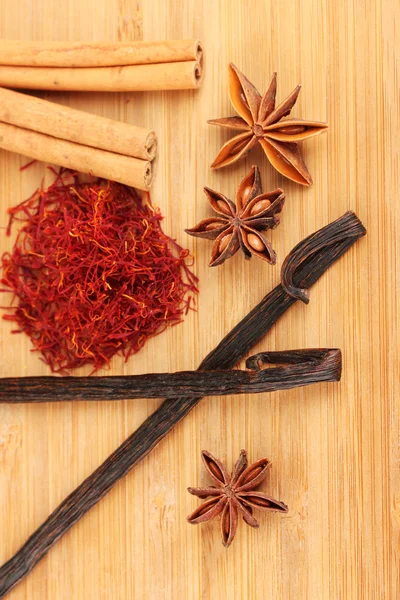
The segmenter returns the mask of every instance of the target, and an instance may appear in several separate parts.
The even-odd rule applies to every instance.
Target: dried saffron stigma
[[[9,235],[13,221],[18,221],[21,227],[11,253],[4,253],[1,259],[3,292],[12,292],[11,314],[4,314],[3,318],[18,323],[18,328],[12,333],[25,332],[31,339],[35,350],[41,352],[43,361],[55,372],[65,373],[89,363],[94,371],[108,364],[117,352],[127,359],[143,347],[147,339],[180,322],[191,306],[198,281],[190,269],[192,263],[188,252],[163,233],[160,222],[163,218],[158,210],[140,198],[135,189],[110,181],[95,179],[84,182],[75,174],[64,169],[57,174],[54,182],[48,189],[36,191],[32,197],[10,210]]]

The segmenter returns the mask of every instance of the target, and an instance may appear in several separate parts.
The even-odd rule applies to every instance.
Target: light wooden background
[[[156,129],[160,142],[157,181],[151,196],[166,216],[165,230],[194,251],[201,284],[197,313],[191,313],[184,323],[148,343],[127,365],[115,359],[112,373],[134,373],[195,368],[226,332],[278,282],[280,266],[286,254],[299,240],[352,208],[370,231],[312,290],[310,306],[296,304],[255,350],[322,346],[341,347],[344,355],[343,382],[257,397],[207,398],[79,524],[75,526],[11,595],[9,600],[123,600],[136,598],[163,599],[395,600],[400,592],[398,564],[400,535],[398,300],[399,288],[399,152],[400,8],[397,0],[203,0],[0,0],[0,36],[14,39],[107,40],[200,38],[206,47],[206,74],[201,91],[145,94],[64,94],[50,99],[100,114]],[[7,560],[69,492],[83,480],[160,404],[156,400],[98,404],[82,403],[24,407],[0,405],[0,562]],[[232,60],[263,92],[273,71],[278,70],[278,98],[283,99],[299,82],[303,86],[294,115],[329,122],[329,134],[304,143],[303,151],[316,184],[307,190],[280,177],[257,150],[246,162],[214,174],[208,166],[228,134],[207,125],[206,119],[234,114],[227,96],[227,65]],[[243,174],[255,163],[260,164],[265,190],[282,186],[288,196],[280,227],[270,236],[279,258],[275,270],[254,258],[249,264],[240,255],[220,268],[207,268],[211,242],[190,238],[182,230],[211,214],[202,191],[204,184],[232,196]],[[186,486],[206,483],[199,452],[205,448],[232,465],[242,448],[247,448],[251,461],[267,455],[274,463],[262,490],[286,502],[291,507],[287,516],[259,514],[260,530],[253,530],[241,523],[233,546],[226,551],[221,545],[217,523],[192,528],[185,519],[199,501],[187,493]],[[0,226],[6,225],[6,208],[29,196],[46,171],[42,164],[20,173],[26,158],[0,151]],[[11,336],[9,323],[0,323],[0,376],[49,374],[23,336]],[[0,250],[10,247],[11,241],[0,230]]]

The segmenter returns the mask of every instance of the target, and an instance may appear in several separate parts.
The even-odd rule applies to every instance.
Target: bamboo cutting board
[[[183,324],[152,340],[126,364],[114,359],[112,374],[192,369],[278,281],[282,259],[299,240],[352,208],[366,225],[368,232],[312,289],[309,307],[297,303],[278,323],[255,351],[325,346],[342,348],[344,359],[342,382],[261,396],[207,398],[99,504],[63,538],[26,579],[8,595],[11,600],[124,600],[136,598],[163,599],[395,600],[399,595],[400,458],[399,443],[399,235],[399,156],[400,6],[396,0],[203,0],[64,0],[0,0],[0,37],[11,39],[108,40],[200,38],[206,48],[206,74],[200,91],[138,94],[48,94],[46,98],[94,113],[155,129],[160,143],[157,179],[151,197],[166,216],[164,230],[194,252],[201,289],[197,312],[191,312]],[[0,563],[9,558],[57,505],[160,405],[159,400],[0,407]],[[309,190],[281,178],[257,150],[242,164],[214,173],[208,167],[228,134],[205,124],[207,119],[234,114],[227,95],[227,64],[233,61],[262,92],[274,70],[278,71],[278,98],[283,100],[298,82],[303,85],[294,115],[330,123],[328,134],[303,143],[303,152],[315,183]],[[201,188],[205,185],[231,196],[252,163],[260,165],[264,189],[284,188],[287,198],[280,225],[270,236],[279,258],[275,269],[255,259],[247,263],[239,255],[218,269],[207,268],[211,243],[190,238],[182,231],[211,213]],[[186,492],[187,486],[206,483],[199,452],[205,448],[232,466],[242,447],[248,449],[250,461],[266,455],[274,464],[261,490],[289,504],[288,515],[260,514],[260,530],[253,530],[241,523],[234,544],[226,551],[220,542],[217,522],[192,528],[185,519],[199,501]],[[6,209],[29,196],[46,173],[42,163],[20,173],[26,158],[0,151],[0,250],[10,249],[12,240],[5,237]],[[44,375],[48,372],[24,336],[10,335],[10,323],[0,322],[0,376]]]

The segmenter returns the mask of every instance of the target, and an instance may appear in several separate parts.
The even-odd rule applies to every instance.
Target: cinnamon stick
[[[88,477],[60,504],[46,520],[30,537],[14,556],[7,561],[0,569],[0,598],[4,597],[13,587],[27,575],[61,537],[100,500],[139,462],[199,403],[201,398],[191,396],[167,400]],[[255,344],[259,342],[275,323],[298,299],[286,293],[280,283],[239,323],[201,363],[199,370],[231,369]],[[308,253],[306,260],[299,256],[297,265],[291,264],[291,279],[297,288],[305,289],[311,287],[366,231],[359,219],[353,212],[348,212],[340,218],[318,231],[320,238],[328,240],[326,245],[320,244],[315,253]],[[329,243],[332,231],[336,234],[337,241]]]
[[[156,64],[152,64],[104,67],[73,68],[9,66],[0,66],[0,86],[11,88],[61,91],[76,91],[119,92],[195,89],[200,87],[203,76],[203,61],[185,61]]]
[[[157,139],[154,131],[102,117],[28,95],[5,89],[0,87],[0,122],[6,123],[42,133],[61,139],[128,156],[149,160],[154,159],[157,149]]]
[[[115,181],[143,190],[148,190],[152,182],[152,164],[148,161],[119,154],[79,144],[5,123],[0,121],[0,148],[21,154],[42,161],[50,163]]]
[[[52,376],[34,377],[0,378],[0,403],[32,403],[74,401],[106,401],[141,398],[174,398],[178,395],[205,396],[258,393],[289,389],[326,381],[339,381],[341,373],[341,353],[339,349],[301,349],[301,350],[266,352],[249,357],[246,362],[246,370],[188,371],[173,373],[158,373],[130,376],[80,377],[56,377]],[[287,365],[274,368],[264,368],[269,364]]]
[[[4,65],[46,67],[97,67],[162,63],[192,61],[201,61],[203,51],[201,41],[189,39],[190,40],[119,42],[87,42],[39,41],[0,40],[0,64]]]

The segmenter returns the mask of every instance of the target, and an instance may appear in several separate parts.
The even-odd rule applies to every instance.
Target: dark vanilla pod
[[[194,396],[243,394],[278,391],[325,381],[339,381],[341,372],[341,353],[339,349],[304,349],[279,352],[265,352],[249,357],[246,362],[247,371],[240,370],[186,371],[174,373],[158,373],[129,376],[81,377],[38,377],[4,378],[0,379],[0,403],[23,403],[60,402],[70,400],[84,400],[105,401],[144,398],[174,398],[178,395],[189,395]],[[262,368],[268,364],[288,365],[275,368]]]

